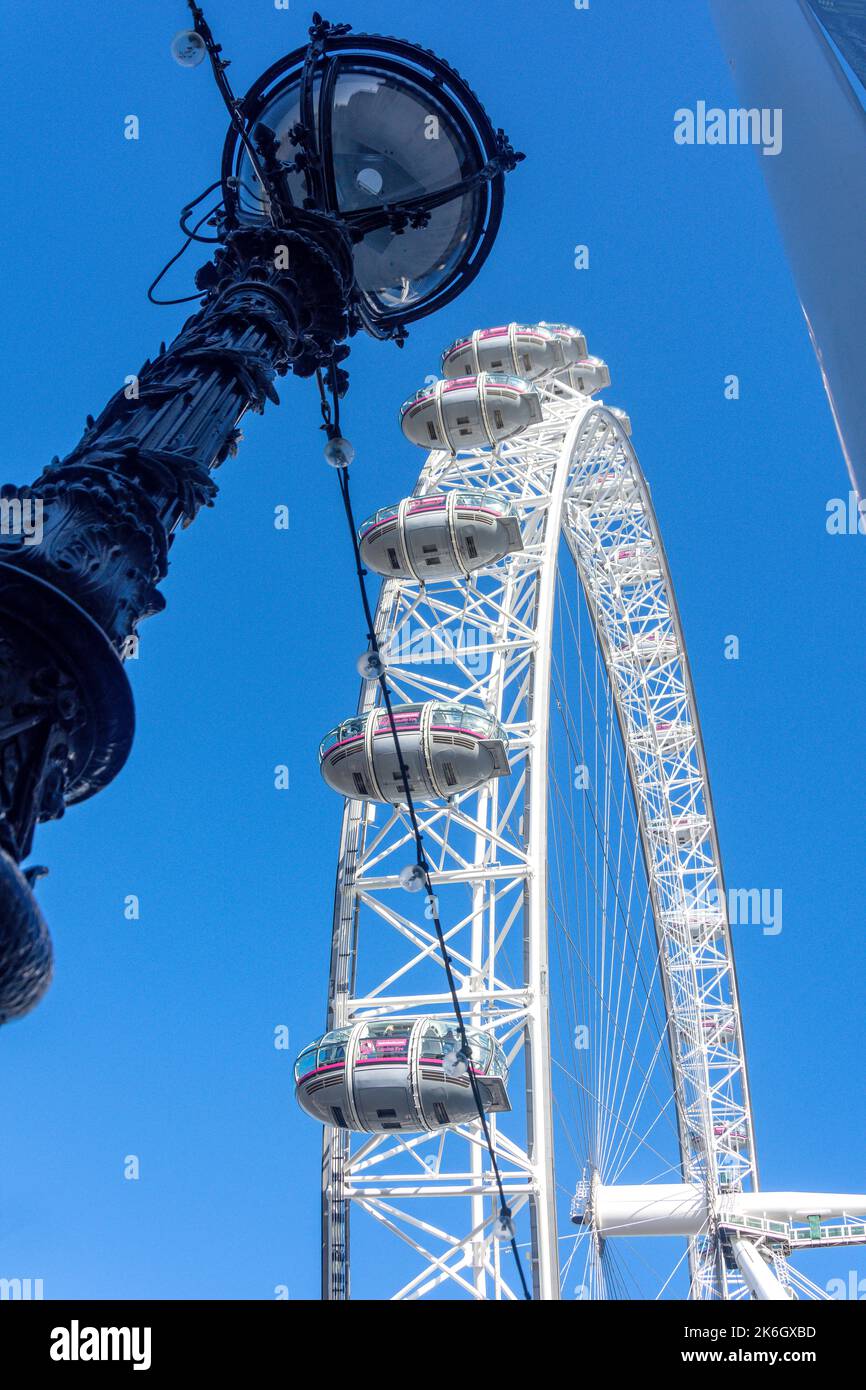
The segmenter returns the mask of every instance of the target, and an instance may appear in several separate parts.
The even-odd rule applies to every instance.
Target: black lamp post
[[[212,471],[236,450],[240,417],[277,399],[274,376],[315,374],[337,399],[347,388],[345,340],[360,330],[403,343],[407,324],[448,302],[474,278],[490,250],[501,218],[504,176],[520,159],[458,74],[431,53],[397,39],[357,35],[314,16],[309,43],[270,68],[240,101],[231,92],[222,58],[199,7],[189,0],[195,28],[182,41],[189,59],[207,55],[232,121],[223,156],[220,204],[190,229],[191,203],[180,222],[190,240],[218,242],[214,258],[195,275],[201,306],[169,346],[143,365],[133,386],[118,390],[65,459],[55,458],[31,486],[0,488],[5,521],[0,540],[0,1022],[27,1013],[50,983],[52,945],[31,889],[41,870],[19,868],[31,851],[35,826],[104,788],[122,768],[133,738],[134,706],[122,663],[140,621],[165,606],[157,585],[165,577],[174,532],[216,496]],[[41,540],[13,522],[40,514]],[[330,439],[331,461],[339,463],[341,444]],[[199,233],[208,219],[217,235]]]

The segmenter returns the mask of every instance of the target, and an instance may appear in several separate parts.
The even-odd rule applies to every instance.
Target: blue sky
[[[344,424],[358,451],[353,483],[359,515],[410,490],[423,457],[399,435],[395,413],[460,331],[512,319],[577,322],[612,370],[607,402],[627,407],[668,548],[696,683],[729,886],[782,888],[785,925],[777,937],[743,926],[736,940],[763,1185],[778,1188],[863,1189],[861,1072],[866,871],[862,831],[863,537],[826,534],[826,504],[849,487],[820,381],[753,150],[675,145],[673,111],[683,106],[737,104],[705,4],[619,0],[578,12],[568,0],[415,6],[346,0],[327,15],[434,47],[462,72],[528,159],[509,179],[503,230],[490,261],[467,295],[413,331],[405,350],[356,340]],[[178,538],[165,588],[168,610],[142,627],[141,659],[130,666],[139,726],[130,763],[109,790],[39,832],[34,859],[52,868],[38,890],[56,943],[57,979],[37,1013],[3,1031],[0,1076],[0,1276],[43,1278],[46,1297],[270,1298],[281,1284],[295,1297],[318,1296],[320,1132],[293,1104],[290,1059],[323,1025],[339,804],[317,774],[317,739],[355,705],[363,635],[334,473],[324,464],[311,384],[286,380],[280,409],[247,419],[240,456],[221,469],[218,504]],[[168,44],[187,19],[181,0],[53,6],[47,19],[3,4],[9,67],[2,115],[11,189],[2,309],[13,351],[4,368],[5,478],[23,483],[78,440],[85,419],[182,324],[184,311],[149,306],[144,289],[177,245],[176,211],[216,176],[226,120],[206,69],[177,68]],[[211,0],[205,8],[240,90],[306,34],[307,8]],[[817,1283],[866,1269],[862,1252],[839,1250],[804,1266]],[[198,262],[192,254],[164,288],[182,295]],[[125,1155],[140,1156],[140,1181],[123,1180]],[[574,270],[574,245],[590,246],[590,269]],[[273,767],[288,764],[290,790],[274,790]],[[290,507],[290,530],[274,530],[274,507]],[[724,377],[739,375],[741,399],[725,400]],[[723,658],[727,635],[740,636],[740,661]],[[139,895],[140,921],[124,919],[126,895]],[[272,1046],[278,1025],[291,1032],[289,1055]],[[139,116],[140,140],[123,139],[126,115]]]

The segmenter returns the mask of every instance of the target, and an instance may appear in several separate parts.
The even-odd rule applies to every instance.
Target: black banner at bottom
[[[186,1372],[221,1377],[269,1364],[304,1375],[310,1356],[328,1365],[344,1364],[345,1343],[339,1339],[347,1319],[352,1325],[356,1357],[360,1332],[376,1365],[380,1366],[386,1344],[390,1364],[402,1336],[415,1338],[427,1315],[436,1317],[436,1336],[443,1330],[443,1313],[453,1329],[464,1315],[460,1304],[421,1305],[420,1313],[390,1317],[386,1335],[380,1320],[384,1309],[361,1303],[339,1305],[310,1302],[49,1302],[7,1302],[0,1306],[0,1345],[6,1367],[56,1376],[98,1376],[101,1369],[155,1378]],[[506,1322],[499,1325],[497,1312],[468,1312],[465,1334],[484,1336],[484,1349],[508,1356],[510,1348],[540,1351],[539,1337],[565,1339],[574,1355],[587,1346],[614,1371],[664,1372],[676,1366],[701,1372],[706,1365],[784,1367],[802,1365],[822,1375],[851,1366],[852,1350],[863,1339],[863,1308],[859,1302],[735,1303],[569,1303],[535,1314],[528,1308],[520,1314],[528,1323],[515,1325],[513,1308]],[[462,1340],[453,1347],[455,1361],[464,1356],[471,1343]]]

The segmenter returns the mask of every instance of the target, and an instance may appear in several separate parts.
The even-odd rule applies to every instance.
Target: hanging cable
[[[167,299],[159,299],[154,297],[153,292],[171,267],[179,261],[194,239],[197,231],[215,212],[217,208],[212,208],[198,221],[193,229],[189,232],[183,244],[164,266],[148,288],[147,295],[150,302],[158,306],[175,305],[202,299],[203,292],[177,298]]]
[[[196,206],[207,196],[221,186],[221,178],[213,182],[201,193],[181,210],[179,222],[182,232],[193,239],[204,244],[218,243],[223,240],[221,236],[205,237],[199,236],[196,228],[191,231],[187,224],[187,218]],[[210,215],[217,211],[222,204],[218,204]]]
[[[390,726],[408,813],[414,837],[418,868],[422,876],[458,1028],[460,1043],[457,1060],[465,1066],[499,1195],[498,1227],[511,1247],[525,1299],[531,1300],[532,1296],[528,1286],[516,1238],[511,1211],[506,1199],[502,1178],[476,1076],[472,1066],[472,1055],[448,949],[439,914],[421,829],[409,784],[409,769],[404,759],[395,721],[391,697],[368,594],[350,493],[349,465],[354,454],[341,435],[339,425],[339,394],[332,390],[333,410],[327,398],[322,372],[318,369],[316,375],[320,393],[323,424],[330,445],[335,446],[331,463],[341,456],[345,461],[336,463],[340,490],[353,548],[356,572],[366,624],[372,671],[379,686]],[[332,387],[336,379],[336,363],[331,364]]]

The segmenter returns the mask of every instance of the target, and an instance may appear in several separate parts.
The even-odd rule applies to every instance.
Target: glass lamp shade
[[[385,46],[385,54],[325,53],[313,67],[295,61],[294,68],[246,104],[250,126],[261,124],[273,132],[282,190],[295,205],[335,215],[362,237],[354,246],[354,269],[367,324],[407,323],[454,296],[487,255],[501,216],[502,174],[465,186],[489,160],[495,148],[493,132],[478,103],[456,74],[440,65],[452,80],[446,83],[429,71],[439,61],[395,40],[372,40],[364,47]],[[230,135],[224,170],[239,179],[236,208],[240,221],[262,220],[268,203],[250,156]],[[310,128],[320,159],[321,177],[293,167],[302,146],[293,138],[299,125]],[[396,207],[403,225],[399,231],[382,212]],[[411,60],[395,61],[394,54],[405,50]],[[420,211],[422,225],[412,226],[413,215]]]

